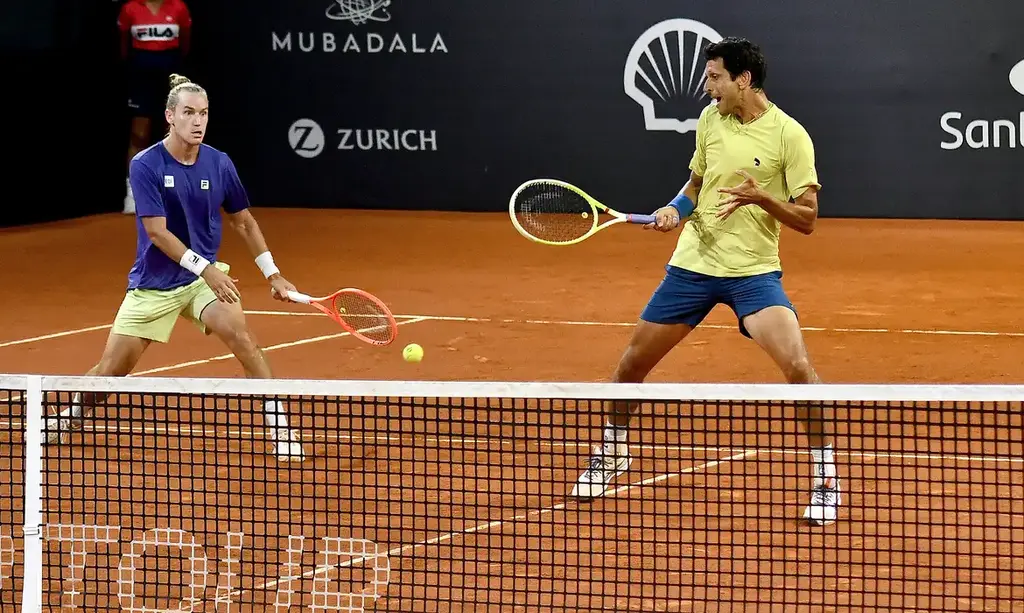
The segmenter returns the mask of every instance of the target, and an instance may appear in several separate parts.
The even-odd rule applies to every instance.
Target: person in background
[[[162,118],[166,96],[166,84],[170,74],[183,71],[184,60],[189,50],[192,20],[184,0],[128,0],[122,6],[117,20],[121,38],[121,56],[125,64],[128,89],[128,104],[132,117],[126,167],[138,152],[149,146],[152,140],[153,118],[158,116]],[[126,177],[126,193],[123,210],[124,214],[135,214],[135,202],[130,183]]]

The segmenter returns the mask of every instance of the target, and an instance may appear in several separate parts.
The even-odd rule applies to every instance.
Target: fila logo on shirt
[[[174,186],[174,176],[170,175],[165,175],[164,178],[164,187],[167,188],[173,188]]]
[[[202,190],[209,190],[210,185],[209,180],[203,179],[200,182],[200,186]]]
[[[131,31],[134,38],[139,41],[168,41],[177,39],[179,36],[179,24],[167,24],[165,25],[140,25],[132,26]]]

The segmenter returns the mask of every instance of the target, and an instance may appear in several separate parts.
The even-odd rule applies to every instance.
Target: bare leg
[[[659,324],[640,320],[635,328],[632,336],[612,376],[612,382],[633,383],[642,383],[646,377],[668,353],[695,328],[685,324]],[[621,401],[610,401],[605,404],[605,412],[611,425],[623,428],[628,426],[633,414],[638,410],[638,404]]]
[[[621,401],[609,401],[604,404],[606,419],[603,436],[603,443],[595,450],[588,463],[588,468],[582,473],[573,487],[571,496],[583,499],[590,499],[604,494],[614,478],[626,471],[632,462],[628,448],[628,425],[638,408],[638,404]],[[684,324],[657,324],[640,319],[612,377],[613,382],[624,383],[641,383],[666,354],[692,331],[694,327]]]
[[[228,348],[236,357],[242,366],[246,377],[268,379],[273,377],[271,368],[253,333],[248,325],[240,303],[231,304],[217,301],[206,307],[201,316],[203,322]]]
[[[240,303],[231,304],[217,301],[208,305],[202,312],[201,319],[210,331],[217,335],[236,357],[242,366],[247,378],[259,378],[268,379],[273,377],[269,363],[247,323]],[[306,457],[297,431],[289,427],[287,414],[283,403],[275,400],[264,402],[263,410],[268,427],[273,437],[278,458],[284,460],[301,461]]]
[[[744,318],[743,323],[752,339],[766,351],[782,372],[789,384],[815,384],[821,381],[811,364],[796,315],[791,309],[781,306],[771,306]],[[831,410],[817,405],[797,403],[798,418],[807,435],[811,447],[817,449],[832,445],[832,419]]]
[[[809,503],[802,516],[814,525],[827,525],[836,521],[842,497],[834,457],[832,433],[832,411],[814,403],[797,403],[798,418],[806,431],[811,448],[813,485]],[[821,382],[810,363],[796,316],[788,307],[772,306],[744,318],[744,325],[751,336],[772,358],[782,371],[790,384],[815,384]]]
[[[111,332],[108,336],[107,342],[99,362],[86,373],[87,376],[126,376],[134,369],[142,355],[152,342],[148,339],[124,335]],[[107,395],[87,392],[83,394],[75,394],[71,407],[60,412],[61,419],[47,427],[47,435],[44,439],[46,443],[61,443],[69,430],[81,428],[81,418],[90,416],[97,405],[105,403]]]

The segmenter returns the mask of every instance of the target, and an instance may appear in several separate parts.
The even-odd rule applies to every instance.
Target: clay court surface
[[[368,539],[390,556],[390,583],[368,611],[572,610],[749,611],[894,610],[1020,611],[1024,601],[1022,421],[1020,403],[884,413],[842,410],[840,470],[850,479],[851,499],[843,522],[816,531],[796,521],[809,491],[809,459],[791,421],[793,407],[701,404],[681,418],[671,405],[641,426],[634,465],[616,496],[584,505],[565,497],[601,427],[598,405],[478,401],[469,405],[324,402],[296,403],[315,459],[287,467],[266,456],[259,424],[234,398],[135,398],[96,420],[82,437],[92,442],[48,451],[51,485],[62,484],[50,511],[59,521],[123,526],[103,563],[87,570],[90,591],[116,582],[116,567],[129,542],[155,526],[182,528],[200,536],[212,564],[229,549],[228,531],[244,532],[238,601],[272,606],[291,534]],[[221,258],[231,264],[255,333],[280,378],[484,381],[608,381],[640,310],[660,280],[677,237],[620,225],[572,248],[537,246],[516,234],[506,215],[257,209],[255,213],[283,274],[305,292],[317,296],[347,285],[368,290],[388,303],[401,323],[398,342],[384,349],[362,344],[305,306],[276,302],[240,240],[227,229]],[[1019,383],[1024,381],[1024,285],[1021,281],[1024,223],[849,220],[823,219],[811,237],[783,231],[784,285],[800,313],[813,363],[826,383]],[[135,221],[128,216],[112,215],[0,231],[6,298],[0,305],[0,373],[82,374],[96,362],[124,290],[135,247]],[[769,358],[738,332],[733,313],[722,306],[651,374],[651,382],[782,382]],[[242,371],[222,346],[181,319],[168,346],[153,344],[136,373],[171,377],[240,377]],[[187,573],[176,567],[166,585],[148,590],[145,606],[173,606],[185,598]],[[370,586],[373,574],[347,550],[331,583]],[[131,488],[144,489],[153,510],[140,516],[124,501],[95,506]],[[315,575],[295,581],[296,604],[311,605]],[[412,341],[425,347],[423,363],[403,363],[401,348]],[[212,611],[217,572],[211,565],[208,595],[193,610]],[[314,569],[317,543],[307,542],[301,570]],[[226,517],[216,504],[241,508],[241,517]],[[69,563],[66,547],[50,563]],[[236,499],[217,483],[240,487]]]
[[[294,344],[339,331],[324,317],[303,317],[309,308],[275,301],[240,240],[226,231],[222,259],[232,265],[248,311],[274,311],[250,316],[253,330],[269,354],[279,378],[607,381],[640,311],[661,278],[676,237],[620,225],[574,247],[547,247],[528,242],[515,232],[505,214],[474,214],[258,209],[256,215],[284,274],[303,291],[318,296],[343,286],[361,287],[381,297],[406,321],[394,346],[377,350],[349,338]],[[842,220],[823,219],[811,237],[784,230],[782,241],[784,284],[801,315],[812,359],[824,381],[874,383],[928,382],[1015,383],[1024,380],[1023,284],[1019,282],[1024,223]],[[0,305],[0,372],[83,374],[100,356],[107,329],[15,344],[20,339],[109,325],[120,302],[134,255],[135,227],[132,217],[110,215],[0,231],[0,253],[8,296]],[[707,320],[713,327],[698,329],[652,373],[650,381],[733,382],[780,382],[774,367],[753,343],[739,335],[731,311],[720,305]],[[220,344],[180,322],[168,346],[153,346],[138,368],[172,376],[240,376],[240,369],[229,359],[186,365],[225,354]],[[401,348],[410,341],[423,345],[427,357],[414,366],[401,361]]]

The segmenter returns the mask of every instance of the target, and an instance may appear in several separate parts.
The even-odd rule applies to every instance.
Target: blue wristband
[[[695,209],[695,206],[691,200],[684,194],[679,194],[668,204],[673,207],[679,212],[681,220],[682,219],[690,216]]]

